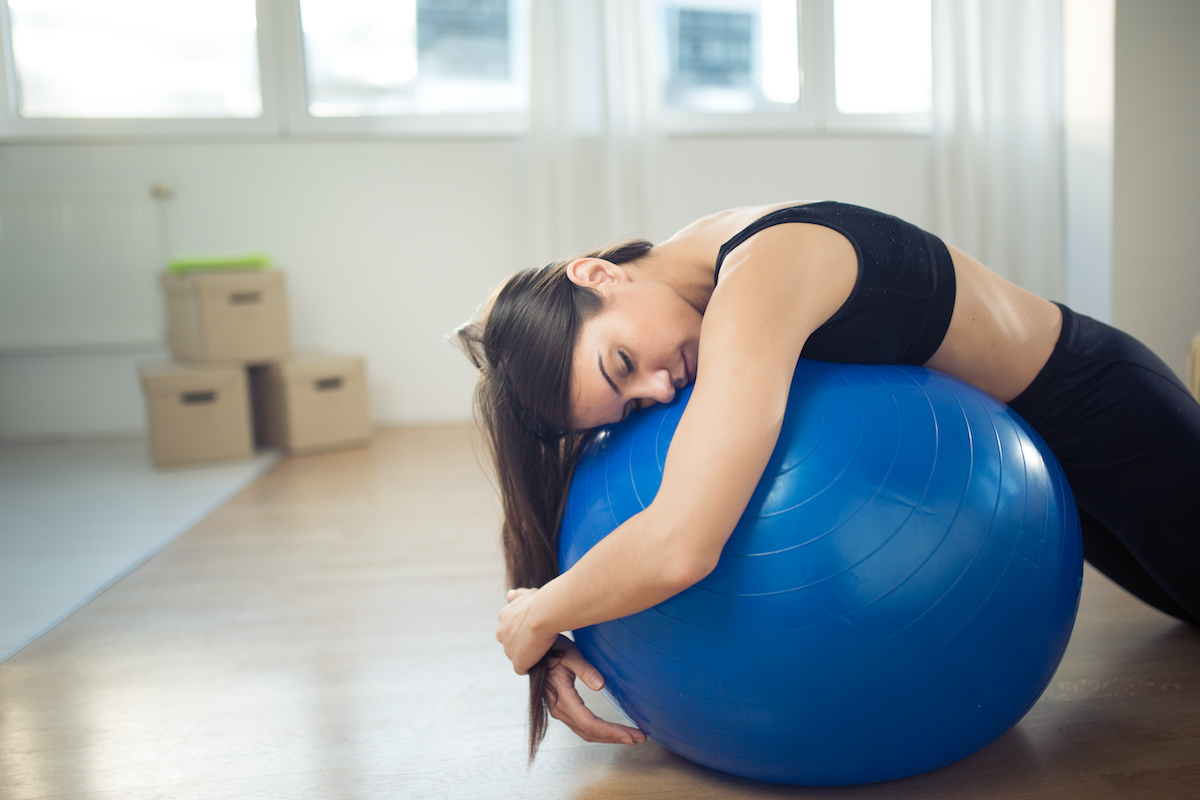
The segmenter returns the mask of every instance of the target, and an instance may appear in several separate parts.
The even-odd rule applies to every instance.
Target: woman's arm
[[[497,636],[518,673],[523,674],[554,644],[558,633],[637,613],[664,601],[710,573],[752,494],[776,444],[797,359],[809,334],[841,307],[857,279],[857,257],[850,242],[829,228],[807,224],[785,224],[761,231],[729,255],[705,315],[701,335],[698,374],[694,391],[669,448],[661,487],[653,502],[594,546],[576,565],[535,592],[521,594],[502,611]]]

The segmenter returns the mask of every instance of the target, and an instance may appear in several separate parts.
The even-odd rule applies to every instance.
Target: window
[[[300,0],[307,87],[307,112],[315,117],[385,116],[419,114],[518,112],[524,110],[526,91],[513,42],[509,0]]]
[[[519,134],[525,127],[529,100],[530,0],[67,0],[0,0],[0,135],[5,139],[172,134]],[[677,134],[761,131],[928,131],[931,125],[931,0],[654,0],[660,72],[650,77],[661,90],[666,131]]]
[[[255,0],[210,0],[171,3],[146,0],[8,0],[18,114],[28,118],[115,118],[258,117],[263,110],[259,84]]]
[[[0,0],[0,136],[8,140],[107,136],[326,133],[519,134],[528,100],[528,0],[77,0]]]
[[[666,100],[669,106],[703,112],[738,113],[792,106],[799,100],[800,75],[799,71],[796,6],[795,0],[755,0],[726,2],[664,4],[664,25],[667,43]]]
[[[851,130],[926,132],[932,123],[931,0],[660,0],[664,46],[663,94],[668,128],[676,132],[741,131],[752,129]]]
[[[932,107],[931,9],[929,0],[834,0],[834,51],[835,107],[840,114],[909,114],[928,113]]]
[[[247,0],[0,0],[0,135],[6,140],[156,135],[275,134],[279,131],[278,100],[272,93],[275,68],[270,31],[264,29],[264,5]]]

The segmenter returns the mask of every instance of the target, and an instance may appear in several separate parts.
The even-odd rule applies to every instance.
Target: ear
[[[629,280],[628,273],[620,266],[599,258],[579,258],[567,265],[566,272],[570,281],[579,286],[591,288],[604,293],[618,285]]]

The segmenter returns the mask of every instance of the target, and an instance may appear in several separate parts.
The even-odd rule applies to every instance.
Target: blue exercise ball
[[[1073,626],[1082,578],[1082,549],[1076,507],[1062,470],[1037,433],[1002,403],[948,375],[917,367],[799,361],[778,445],[715,570],[699,584],[645,612],[574,632],[580,651],[606,676],[606,691],[622,713],[657,742],[685,758],[729,773],[777,783],[827,785],[869,783],[927,772],[969,755],[1009,730],[1037,700],[1058,666]],[[658,490],[670,441],[690,395],[690,386],[669,405],[655,406],[599,433],[576,467],[561,529],[559,560],[564,571],[619,524],[648,505]]]

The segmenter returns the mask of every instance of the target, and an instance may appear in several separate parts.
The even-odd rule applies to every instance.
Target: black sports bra
[[[819,202],[777,210],[759,218],[721,246],[714,271],[715,284],[727,254],[760,230],[783,223],[808,223],[822,225],[843,234],[853,245],[858,257],[858,278],[848,299],[838,311],[809,337],[801,353],[802,357],[836,362],[925,364],[938,349],[949,326],[954,307],[956,288],[954,267],[948,249],[939,238],[895,217],[857,206],[833,202]]]

